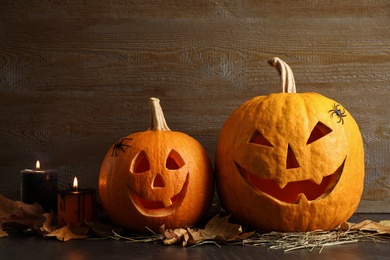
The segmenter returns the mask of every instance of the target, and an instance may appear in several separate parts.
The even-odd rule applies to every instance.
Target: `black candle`
[[[58,181],[57,174],[54,170],[40,169],[40,164],[38,160],[36,164],[36,169],[25,169],[21,171],[21,200],[26,203],[32,204],[35,202],[42,206],[43,209],[47,212],[57,212],[57,199]]]

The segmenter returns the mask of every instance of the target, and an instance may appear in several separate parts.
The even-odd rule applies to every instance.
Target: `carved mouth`
[[[180,192],[169,199],[169,201],[155,201],[146,199],[142,197],[129,188],[129,196],[132,202],[135,206],[139,212],[146,216],[166,216],[170,215],[178,209],[182,203],[186,193],[188,185],[189,180],[188,173],[185,181]]]
[[[251,173],[236,162],[235,163],[237,168],[244,179],[252,188],[259,192],[267,194],[280,201],[284,202],[297,204],[304,200],[309,201],[315,200],[319,198],[324,198],[331,193],[334,188],[337,184],[343,171],[346,158],[342,163],[333,174],[323,177],[321,183],[318,184],[309,179],[300,181],[289,182],[282,188],[278,185],[276,181],[272,179],[263,179]]]

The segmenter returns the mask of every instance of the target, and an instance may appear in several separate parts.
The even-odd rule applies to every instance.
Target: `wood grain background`
[[[366,154],[365,192],[358,212],[390,212],[390,127],[389,123],[390,71],[390,0],[306,1],[256,1],[252,0],[188,1],[176,0],[134,1],[114,0],[108,1],[0,0],[0,193],[13,199],[20,199],[20,169],[33,168],[38,158],[44,168],[57,168],[60,173],[60,187],[68,185],[76,174],[82,186],[96,187],[101,162],[110,145],[120,138],[133,132],[147,130],[149,121],[148,98],[159,97],[170,129],[190,134],[203,144],[212,161],[219,132],[225,120],[239,104],[256,95],[265,95],[279,91],[279,78],[275,70],[266,63],[268,59],[278,55],[293,68],[299,92],[315,91],[338,101],[352,113],[362,130]]]

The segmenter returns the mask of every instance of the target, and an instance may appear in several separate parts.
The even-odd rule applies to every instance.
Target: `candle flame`
[[[73,186],[73,187],[76,191],[78,188],[78,182],[77,177],[74,177]]]
[[[40,162],[38,159],[36,162],[36,169],[39,170],[40,168]]]

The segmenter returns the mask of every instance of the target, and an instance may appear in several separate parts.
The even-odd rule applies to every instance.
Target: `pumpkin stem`
[[[151,131],[159,130],[166,131],[170,131],[169,127],[167,125],[162,109],[160,104],[160,100],[157,98],[152,97],[151,99],[150,97],[150,109],[151,107],[150,114],[150,125],[148,130],[153,130]]]
[[[291,69],[287,64],[279,58],[278,57],[274,57],[268,61],[269,64],[277,69],[281,79],[281,82],[282,92],[287,93],[296,93],[296,88],[295,81],[292,70]]]

